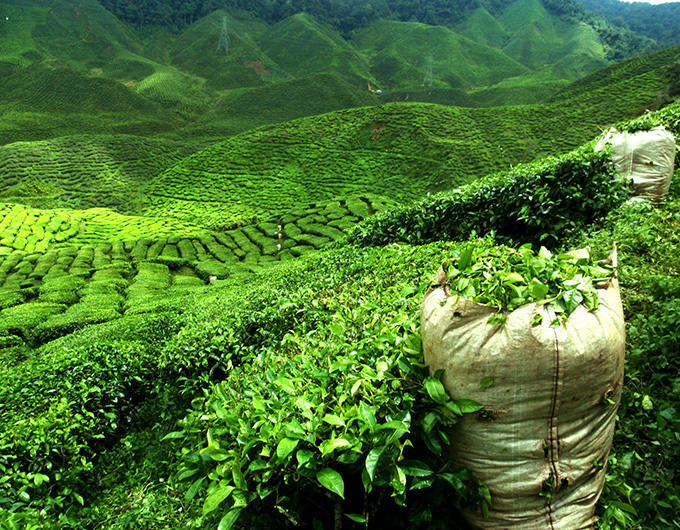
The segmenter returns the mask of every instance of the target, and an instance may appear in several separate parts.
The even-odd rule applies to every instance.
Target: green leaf
[[[309,460],[313,458],[314,454],[312,451],[305,449],[300,449],[296,454],[296,458],[298,463],[298,467],[303,466],[309,462]]]
[[[396,493],[401,493],[405,491],[407,479],[404,471],[398,466],[394,466],[392,477],[390,483],[394,489]]]
[[[507,320],[507,315],[502,312],[499,312],[494,314],[488,319],[487,323],[490,325],[494,325],[503,326]]]
[[[274,379],[274,384],[287,391],[294,394],[296,393],[296,391],[292,381],[289,379],[284,377],[280,377],[275,380]]]
[[[531,296],[534,301],[539,301],[545,299],[550,289],[548,285],[535,278],[534,277],[528,286],[529,292]]]
[[[263,469],[267,469],[269,466],[268,462],[262,459],[258,459],[251,461],[248,467],[248,470],[253,472],[255,471],[259,471]]]
[[[462,252],[457,264],[458,269],[462,271],[462,270],[467,269],[470,265],[472,259],[473,249],[472,247],[468,247]]]
[[[452,486],[463,498],[467,498],[468,493],[468,489],[465,484],[462,478],[456,473],[442,473],[437,476],[444,480]]]
[[[237,488],[242,490],[247,491],[248,487],[244,476],[240,468],[240,464],[238,462],[233,465],[232,470],[232,476],[234,484]]]
[[[422,424],[424,433],[429,434],[437,423],[438,421],[437,415],[433,412],[429,412],[425,417]]]
[[[170,439],[178,439],[186,437],[184,431],[175,431],[167,434],[160,440],[163,441]]]
[[[427,392],[431,399],[437,403],[442,404],[446,403],[449,399],[447,394],[441,381],[432,377],[428,377],[424,382],[424,385]]]
[[[430,467],[423,462],[416,460],[405,460],[397,464],[404,472],[407,476],[422,477],[433,475],[434,473]]]
[[[337,438],[335,439],[327,440],[321,443],[319,448],[324,456],[331,453],[337,449],[351,447],[352,445],[349,441],[343,438]]]
[[[238,519],[240,515],[242,508],[237,508],[231,510],[225,514],[218,524],[217,530],[230,530],[234,524]]]
[[[366,523],[367,519],[363,516],[358,514],[344,514],[353,521],[359,523]]]
[[[330,414],[326,414],[322,419],[322,420],[331,425],[345,427],[346,425],[344,420],[340,417],[336,415]]]
[[[473,413],[481,410],[484,406],[476,401],[469,399],[464,398],[455,401],[455,402],[461,410],[462,413]]]
[[[278,445],[276,450],[276,454],[278,458],[282,460],[286,458],[292,451],[294,451],[298,444],[299,440],[285,437],[281,440]]]
[[[202,512],[204,516],[218,508],[221,503],[231,495],[234,490],[234,486],[228,485],[221,485],[207,497],[203,505]]]
[[[481,380],[479,384],[479,388],[487,388],[491,387],[494,383],[493,379],[487,376],[486,376],[481,379]]]
[[[424,489],[431,486],[434,483],[435,477],[433,474],[432,476],[422,477],[414,477],[414,478],[409,489],[414,490]]]
[[[578,306],[583,300],[583,296],[581,292],[575,289],[571,289],[564,292],[563,296],[566,306],[566,313],[571,314]]]
[[[622,511],[630,514],[637,517],[637,512],[634,507],[629,504],[618,501],[614,501],[610,504],[615,507]]]
[[[196,480],[185,494],[185,502],[190,502],[195,496],[198,490],[203,482],[207,477],[202,477],[197,480]]]
[[[370,428],[371,432],[375,432],[377,423],[374,411],[374,407],[371,407],[361,400],[359,407],[359,416]]]
[[[509,284],[513,283],[524,282],[524,277],[517,273],[509,273],[504,277],[503,282],[505,284]]]
[[[219,461],[223,461],[230,457],[230,453],[222,449],[217,448],[213,446],[209,446],[207,453],[212,460]]]
[[[344,337],[345,331],[345,327],[341,324],[336,322],[336,323],[331,324],[327,327],[333,334],[339,337]]]
[[[375,477],[375,472],[377,464],[382,453],[385,448],[384,446],[379,446],[377,447],[373,447],[369,452],[366,458],[365,466],[372,483]]]
[[[318,472],[316,476],[317,480],[326,488],[339,496],[344,500],[344,482],[342,476],[336,471],[331,468],[325,468]]]

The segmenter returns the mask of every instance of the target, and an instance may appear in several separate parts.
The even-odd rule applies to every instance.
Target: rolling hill
[[[390,89],[423,85],[429,60],[432,56],[432,73],[437,85],[466,89],[492,85],[507,77],[515,77],[529,70],[494,48],[478,44],[443,27],[434,27],[419,23],[386,21],[381,20],[359,32],[353,39],[357,47],[371,59],[373,72],[381,84]]]
[[[204,134],[207,141],[269,123],[338,109],[337,105],[364,105],[370,89],[381,89],[389,101],[417,101],[464,106],[488,106],[537,103],[577,79],[607,64],[611,42],[604,42],[602,30],[584,20],[557,15],[555,8],[536,0],[518,0],[464,11],[449,28],[380,17],[344,33],[291,6],[290,16],[276,15],[257,9],[205,7],[184,17],[181,31],[145,25],[128,25],[93,0],[56,0],[50,7],[28,0],[11,0],[0,5],[3,38],[0,47],[0,71],[14,102],[21,101],[20,108],[0,104],[4,125],[2,143],[90,132],[98,134],[124,133],[149,134],[189,129],[194,136]],[[271,122],[262,114],[251,121],[230,116],[218,117],[220,108],[233,97],[243,104],[295,85],[276,85],[331,72],[356,88],[355,97],[334,96],[334,90],[347,91],[347,85],[324,86],[312,99],[329,99],[329,104],[289,113],[273,112]],[[119,116],[102,114],[99,121],[89,120],[84,112],[69,121],[58,113],[40,114],[53,100],[61,110],[80,100],[89,109],[100,103],[102,113],[114,105]],[[217,48],[224,20],[229,38],[227,53]],[[100,101],[92,101],[89,88],[98,84],[96,91],[109,94]],[[123,17],[134,17],[135,11],[117,4],[117,12]],[[138,114],[148,115],[151,103],[159,105],[151,121]],[[245,91],[270,88],[246,97]],[[221,120],[222,124],[201,128],[209,122]],[[139,16],[151,6],[139,5]],[[26,127],[25,137],[16,133]],[[206,16],[193,18],[201,10]]]
[[[410,200],[425,194],[455,187],[485,175],[538,157],[566,152],[595,137],[610,123],[635,116],[658,105],[666,96],[673,81],[669,79],[667,66],[680,56],[680,48],[674,48],[646,58],[633,60],[584,80],[551,99],[547,104],[481,109],[470,109],[422,104],[392,104],[333,112],[325,115],[300,119],[277,126],[269,126],[241,134],[189,157],[160,174],[146,189],[144,212],[148,215],[174,216],[197,223],[209,212],[212,226],[230,226],[254,218],[265,219],[300,204],[371,192],[399,201]]]

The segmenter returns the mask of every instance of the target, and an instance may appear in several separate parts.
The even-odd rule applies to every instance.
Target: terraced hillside
[[[588,93],[588,105],[583,105],[583,99],[564,96],[544,105],[472,109],[421,104],[388,104],[377,107],[340,111],[247,132],[191,156],[159,175],[148,188],[143,210],[148,215],[170,216],[198,223],[210,218],[210,226],[229,226],[256,218],[266,218],[299,204],[370,192],[386,196],[399,202],[460,185],[473,179],[537,157],[566,152],[596,137],[608,124],[636,115],[657,104],[670,85],[664,66],[635,75],[635,62],[629,71]],[[677,50],[657,59],[659,64],[677,57]]]
[[[537,70],[546,66],[557,67],[562,78],[574,80],[602,68],[608,64],[603,46],[595,30],[590,26],[572,21],[568,22],[550,15],[539,0],[518,0],[505,8],[498,20],[505,29],[507,36],[501,48],[506,54],[533,70]]]
[[[107,134],[117,133],[150,135],[174,130],[182,122],[178,117],[165,111],[158,103],[134,92],[112,80],[89,75],[58,62],[36,64],[17,71],[13,74],[0,80],[0,144],[23,140],[39,140],[72,134]]]
[[[437,86],[468,90],[472,88],[492,85],[507,77],[514,77],[528,72],[528,68],[520,64],[497,49],[474,42],[446,28],[429,26],[419,23],[381,20],[356,34],[353,41],[359,49],[371,59],[371,71],[385,88],[394,89],[424,85],[429,62],[432,56],[432,85]]]
[[[72,208],[81,209],[97,207],[113,208],[120,213],[139,213],[142,188],[161,172],[199,148],[190,143],[159,139],[151,139],[128,135],[113,135],[107,136],[81,135],[41,141],[19,142],[0,146],[0,200],[7,203],[14,202],[44,208]]]
[[[0,206],[0,348],[24,342],[41,343],[88,325],[108,321],[127,315],[157,311],[171,298],[216,280],[250,273],[256,268],[292,259],[320,249],[332,242],[343,239],[358,222],[392,205],[391,201],[375,196],[363,196],[302,206],[264,222],[238,227],[220,232],[212,232],[174,220],[121,215],[106,209],[74,210],[34,209],[19,205]]]
[[[680,78],[680,73],[676,66],[680,58],[680,46],[675,46],[655,53],[606,67],[592,74],[565,87],[551,98],[551,102],[567,101],[574,102],[579,100],[586,104],[601,97],[605,91],[611,93],[612,104],[623,105],[625,101],[624,93],[629,94],[628,99],[636,98],[641,94],[648,93],[652,90],[658,90],[659,101],[666,101],[670,98],[677,97]],[[663,84],[663,88],[658,88]]]
[[[171,45],[167,51],[172,65],[183,71],[191,73],[205,80],[206,87],[218,91],[261,86],[272,81],[285,79],[285,74],[258,44],[258,40],[269,28],[264,22],[245,12],[230,13],[220,9],[194,23],[179,35],[171,40]],[[226,17],[229,36],[228,54],[222,49],[217,49],[222,29],[224,16]]]
[[[128,27],[100,5],[96,0],[79,0],[75,2],[64,0],[55,0],[49,4],[27,0],[5,0],[0,7],[0,14],[2,22],[2,39],[0,43],[0,70],[6,74],[44,59],[58,58],[86,68],[100,67],[102,61],[106,61],[123,51],[135,53],[142,51],[138,39]]]
[[[114,17],[95,0],[55,0],[49,6],[32,0],[9,0],[0,6],[3,37],[0,43],[0,118],[0,143],[86,133],[101,134],[127,133],[148,135],[183,130],[188,124],[192,135],[212,140],[264,124],[336,109],[340,106],[365,105],[370,97],[368,82],[378,89],[393,91],[387,98],[391,101],[420,101],[471,106],[535,103],[563,86],[565,78],[571,80],[606,64],[601,43],[590,25],[562,20],[549,13],[539,0],[515,0],[493,16],[481,7],[454,28],[428,26],[420,23],[380,20],[347,38],[303,12],[272,24],[245,10],[217,10],[187,26],[180,34],[161,30],[139,32]],[[309,83],[305,76],[332,73],[345,80],[320,87],[308,85],[310,108],[287,113],[258,111],[270,103],[278,108],[297,106],[277,104],[275,92],[294,86],[279,86],[281,82]],[[228,53],[216,49],[225,16],[229,35]],[[229,111],[218,117],[225,101],[244,107],[240,117]],[[348,84],[353,85],[353,94],[347,98]],[[257,87],[266,90],[246,94]],[[261,97],[265,106],[256,104]]]
[[[296,76],[325,72],[333,72],[341,75],[354,84],[364,85],[369,81],[375,82],[365,57],[335,31],[331,28],[323,25],[307,14],[301,13],[288,18],[268,29],[260,38],[258,42],[262,50],[289,75]]]
[[[323,114],[340,109],[370,106],[378,104],[380,100],[364,88],[358,88],[336,74],[321,73],[308,75],[292,80],[251,89],[235,90],[223,96],[210,111],[206,112],[197,123],[190,128],[191,131],[200,131],[200,135],[215,137],[221,134],[222,138],[264,125],[288,121],[302,117]]]

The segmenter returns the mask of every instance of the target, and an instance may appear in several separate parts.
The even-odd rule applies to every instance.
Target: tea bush
[[[677,229],[680,219],[680,173],[676,172],[667,202],[661,205],[636,203],[619,208],[609,215],[603,229],[584,234],[569,244],[579,246],[588,244],[601,252],[617,241],[619,249],[619,271],[626,322],[627,344],[626,372],[613,449],[610,458],[605,489],[600,503],[598,528],[609,530],[635,529],[639,528],[662,529],[677,527],[677,515],[680,511],[680,489],[677,482],[677,471],[680,467],[680,452],[677,441],[680,436],[680,418],[677,407],[680,384],[678,377],[680,355],[678,330],[680,310],[678,302],[680,284],[678,280],[680,236]]]
[[[382,245],[393,242],[420,244],[440,240],[465,240],[472,234],[494,234],[499,240],[538,243],[553,246],[567,235],[585,227],[604,216],[630,196],[627,183],[617,177],[606,155],[595,153],[586,147],[565,155],[519,166],[507,172],[490,176],[457,190],[433,196],[411,204],[398,207],[376,215],[359,224],[349,237],[349,241],[362,245]]]

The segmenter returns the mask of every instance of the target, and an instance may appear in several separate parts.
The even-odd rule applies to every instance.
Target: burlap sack
[[[623,378],[625,339],[623,311],[619,293],[618,280],[614,279],[598,291],[600,306],[593,313],[580,305],[565,323],[556,328],[548,327],[555,315],[549,306],[526,305],[510,313],[503,327],[486,323],[496,309],[454,296],[448,297],[444,287],[432,288],[425,296],[421,309],[424,355],[431,372],[444,368],[444,386],[453,398],[471,398],[485,405],[484,414],[466,415],[456,427],[451,443],[453,466],[466,466],[489,487],[492,498],[490,517],[485,520],[480,512],[463,511],[464,515],[473,528],[488,530],[579,530],[592,528],[595,506],[603,487],[607,459],[611,445]],[[535,313],[543,314],[543,324],[532,328]],[[492,378],[492,387],[480,388],[482,378]],[[445,272],[440,270],[434,284],[445,282]]]
[[[604,134],[598,141],[595,148],[596,152],[604,151],[610,143],[612,150],[612,160],[620,174],[626,177],[632,178],[635,190],[635,195],[641,199],[648,199],[658,201],[665,199],[669,190],[674,171],[674,164],[676,148],[676,143],[674,135],[662,127],[657,127],[647,131],[641,131],[633,133],[627,133],[611,129]]]

